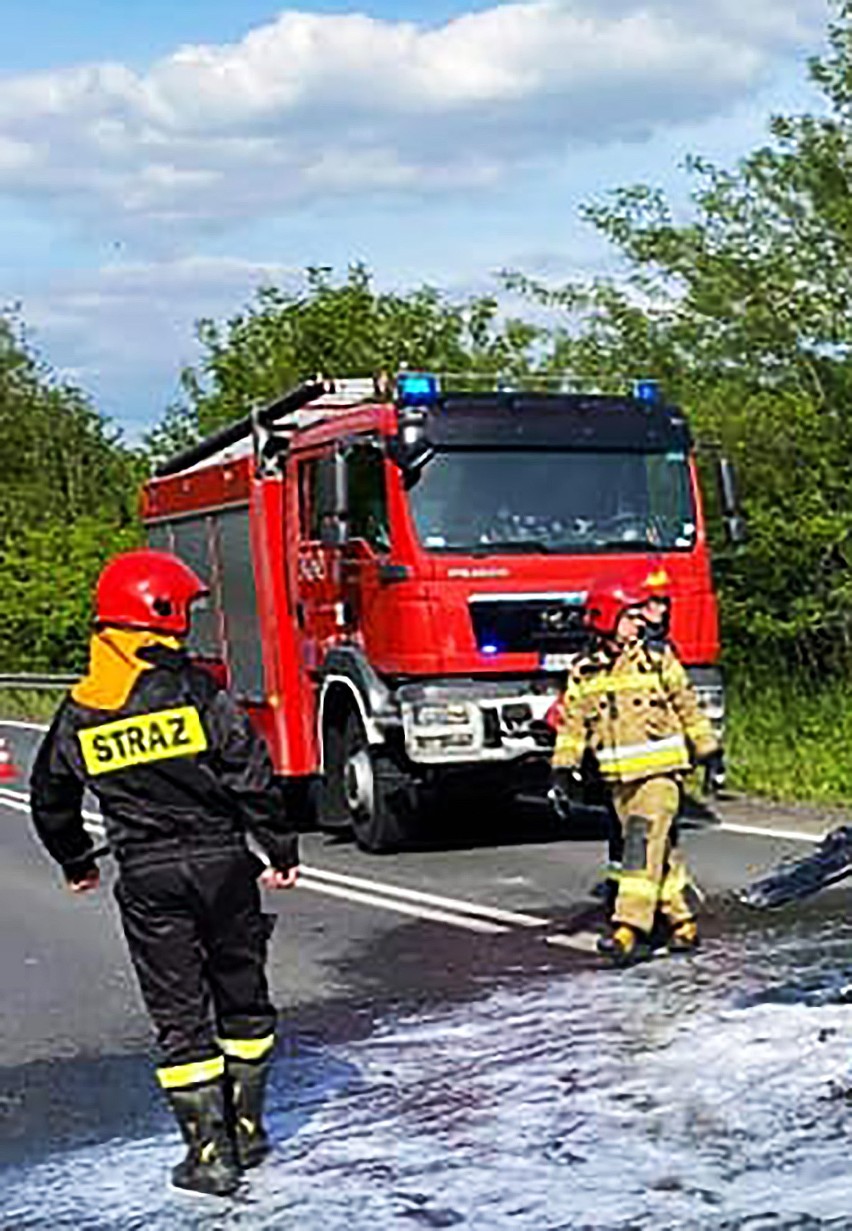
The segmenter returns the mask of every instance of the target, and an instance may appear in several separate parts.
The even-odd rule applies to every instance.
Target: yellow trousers
[[[613,783],[612,788],[613,801],[622,829],[624,846],[618,893],[612,921],[632,926],[643,933],[650,933],[657,909],[673,924],[694,918],[697,900],[691,887],[686,866],[678,851],[672,849],[671,832],[680,804],[680,788],[672,776],[660,776],[629,783]]]

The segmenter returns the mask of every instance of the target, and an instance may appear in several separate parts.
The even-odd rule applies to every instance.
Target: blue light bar
[[[397,379],[397,403],[402,406],[418,406],[431,405],[437,402],[440,392],[439,379],[435,374],[410,372],[400,374]]]
[[[661,399],[661,391],[659,381],[651,379],[642,379],[634,382],[633,391],[633,395],[636,400],[648,403],[658,403]]]
[[[486,655],[494,655],[500,653],[500,647],[492,643],[481,646],[481,652]]]

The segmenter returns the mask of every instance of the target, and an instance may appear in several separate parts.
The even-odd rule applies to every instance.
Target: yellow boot
[[[694,918],[681,921],[673,925],[668,943],[669,951],[675,953],[693,952],[698,946],[700,941],[697,923]]]
[[[615,966],[627,966],[645,959],[648,955],[648,945],[640,933],[629,925],[616,923],[610,933],[600,938],[597,945],[598,953],[610,959]]]

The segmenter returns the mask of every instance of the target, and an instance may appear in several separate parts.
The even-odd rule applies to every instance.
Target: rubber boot
[[[606,877],[598,881],[592,888],[590,895],[601,902],[607,917],[610,918],[615,908],[620,885],[619,877],[622,867],[618,864],[611,864]]]
[[[685,953],[694,951],[698,946],[700,941],[697,923],[695,919],[687,919],[672,925],[668,946],[669,951],[673,953]]]
[[[640,933],[629,925],[616,923],[608,934],[600,938],[597,945],[598,951],[602,956],[607,957],[615,966],[624,967],[643,960],[649,956],[648,944]]]
[[[263,1124],[263,1115],[266,1086],[272,1059],[267,1057],[253,1063],[228,1057],[226,1062],[230,1093],[233,1130],[238,1162],[241,1168],[247,1169],[258,1165],[268,1153],[270,1148],[268,1138]]]
[[[240,1183],[240,1173],[233,1143],[227,1129],[225,1114],[225,1098],[223,1081],[198,1086],[169,1089],[167,1095],[188,1148],[186,1158],[172,1170],[172,1183],[177,1187],[216,1196],[227,1196],[233,1193]]]

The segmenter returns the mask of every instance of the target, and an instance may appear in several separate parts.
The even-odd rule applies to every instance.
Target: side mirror
[[[728,542],[733,546],[745,541],[747,537],[746,525],[739,511],[739,507],[735,469],[732,462],[726,457],[722,456],[717,461],[717,477],[721,510]]]
[[[397,438],[391,441],[388,448],[389,455],[402,471],[407,486],[411,486],[418,476],[423,468],[435,456],[435,449],[427,442],[422,440],[408,444]]]

